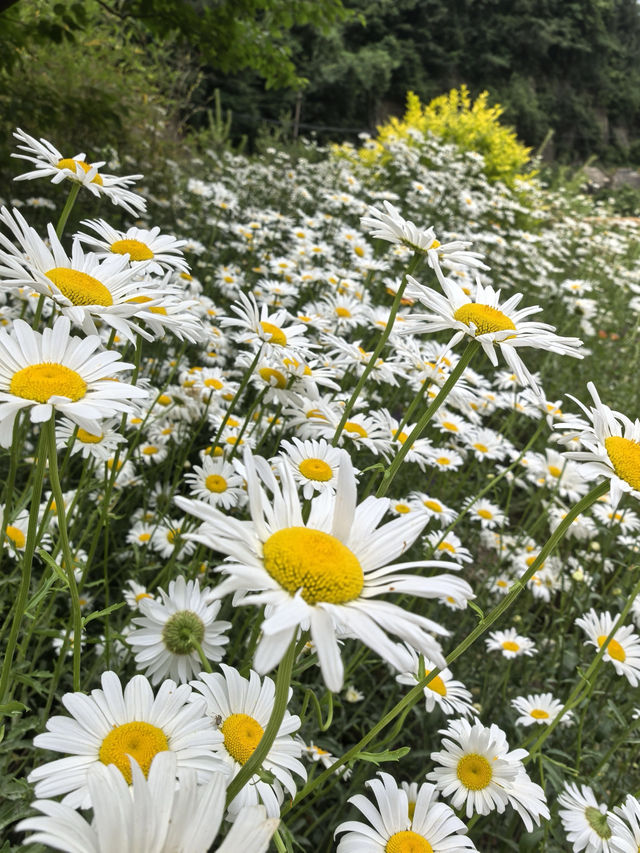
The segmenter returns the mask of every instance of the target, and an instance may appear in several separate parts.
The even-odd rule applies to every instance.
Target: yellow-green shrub
[[[374,166],[391,158],[387,143],[401,139],[413,146],[420,144],[415,135],[415,130],[425,134],[429,132],[445,141],[454,143],[465,150],[478,152],[483,155],[486,175],[492,181],[500,180],[509,185],[513,184],[529,161],[531,149],[521,144],[512,129],[500,123],[500,117],[504,111],[501,105],[488,105],[488,92],[484,92],[472,103],[467,87],[463,85],[458,89],[454,89],[424,105],[415,93],[408,92],[406,113],[402,119],[394,117],[387,123],[378,127],[378,136],[358,151],[359,160]]]

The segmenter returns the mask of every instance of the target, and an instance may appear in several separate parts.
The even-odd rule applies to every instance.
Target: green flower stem
[[[58,468],[54,413],[44,429],[48,436],[49,448],[49,475],[53,497],[56,504],[59,531],[65,570],[70,593],[73,630],[73,691],[80,691],[80,671],[81,653],[82,619],[78,591],[73,568],[73,559],[68,538],[66,514],[63,495],[60,482]]]
[[[257,351],[252,361],[244,375],[237,390],[226,411],[213,443],[214,448],[217,446],[223,431],[234,410],[236,405],[248,384],[251,377],[257,365],[262,352],[262,344]]]
[[[260,406],[265,395],[269,389],[269,386],[265,386],[259,393],[246,415],[241,428],[238,434],[236,442],[232,447],[227,459],[228,463],[232,461],[238,450],[241,445],[243,437],[254,413],[258,408]]]
[[[269,721],[261,739],[254,751],[235,778],[231,782],[227,790],[227,808],[243,787],[260,768],[270,749],[276,737],[282,723],[287,706],[293,666],[296,656],[297,639],[294,637],[280,663],[277,671],[274,702],[273,709]]]
[[[9,470],[3,493],[3,506],[0,531],[0,564],[1,566],[4,553],[3,543],[5,539],[7,523],[11,513],[11,502],[14,495],[15,480],[18,461],[21,456],[18,450],[21,434],[21,418],[19,412],[14,421],[9,459]]]
[[[527,583],[555,548],[566,532],[573,520],[587,509],[609,490],[609,481],[605,480],[594,488],[573,507],[551,535],[532,564],[518,581],[513,584],[505,597],[480,621],[476,627],[445,659],[448,667],[496,622],[524,589]],[[355,745],[301,789],[294,801],[294,807],[347,762],[356,759],[358,755],[380,732],[406,709],[413,707],[422,697],[424,689],[442,670],[435,668],[422,679]]]
[[[206,657],[202,648],[201,644],[193,634],[189,639],[189,640],[194,649],[198,654],[204,671],[212,674],[213,670],[209,661]]]
[[[381,352],[390,336],[407,282],[407,277],[415,272],[425,256],[421,253],[415,253],[410,262],[408,267],[403,276],[402,281],[395,295],[387,323],[369,360],[353,391],[351,396],[345,407],[342,417],[336,429],[332,443],[333,447],[337,445],[341,434],[366,381],[374,367]]]
[[[435,398],[421,417],[384,474],[383,479],[376,493],[376,497],[381,497],[386,494],[405,457],[410,450],[414,442],[421,436],[430,420],[445,400],[470,362],[473,356],[480,345],[477,340],[473,339],[469,341],[460,359]]]
[[[540,749],[544,742],[561,721],[566,712],[580,704],[592,691],[595,684],[594,678],[603,661],[603,657],[611,640],[619,628],[623,625],[636,597],[640,592],[640,580],[637,581],[632,592],[628,598],[624,608],[607,636],[590,666],[574,688],[563,707],[551,723],[539,736],[529,751],[529,756],[525,759],[525,763],[531,760]]]
[[[56,234],[58,238],[61,238],[63,232],[79,191],[81,185],[78,181],[73,181],[72,186],[63,209],[59,218],[56,228]]]
[[[0,674],[0,705],[6,701],[14,656],[21,624],[27,604],[31,580],[31,573],[37,538],[38,519],[47,459],[46,446],[46,430],[41,428],[36,456],[36,464],[31,497],[28,528],[22,563],[22,572],[13,614],[13,618]]]

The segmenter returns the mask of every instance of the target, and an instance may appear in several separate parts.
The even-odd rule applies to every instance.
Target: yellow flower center
[[[360,425],[354,422],[347,421],[344,426],[344,430],[348,432],[357,434],[361,437],[367,437],[367,431]]]
[[[329,464],[325,461],[318,458],[308,458],[299,463],[299,470],[302,475],[308,479],[323,482],[331,480],[333,476],[333,472]]]
[[[221,493],[227,490],[227,482],[225,478],[219,475],[211,474],[205,478],[205,486],[211,493]]]
[[[437,546],[438,550],[442,550],[450,552],[455,554],[456,550],[454,546],[450,542],[443,541]]]
[[[610,658],[623,663],[626,659],[626,655],[625,651],[619,642],[618,643],[613,637],[608,643],[606,651]],[[607,635],[601,635],[597,638],[598,646],[602,647]]]
[[[479,443],[474,443],[473,446],[477,450],[482,453],[486,453],[488,452],[488,448],[486,445]]]
[[[16,396],[45,404],[53,396],[65,397],[75,402],[83,398],[86,392],[87,384],[77,372],[61,364],[44,362],[23,368],[15,373],[10,381],[9,391]]]
[[[171,404],[172,400],[170,396],[169,395],[161,394],[157,399],[157,403],[162,406],[167,406]]]
[[[209,378],[204,380],[204,385],[207,387],[211,387],[217,390],[221,390],[223,387],[223,383],[219,379],[213,378]]]
[[[86,175],[92,167],[84,161],[71,158],[64,158],[57,162],[57,169],[69,169],[75,173],[76,171],[76,165],[79,165]],[[95,183],[99,185],[103,185],[102,177],[98,174],[96,174],[90,183]]]
[[[535,708],[530,711],[531,716],[536,719],[548,719],[550,715],[547,711],[542,709]]]
[[[284,332],[278,327],[266,321],[261,321],[260,326],[265,333],[270,335],[269,343],[281,346],[287,346],[287,338]]]
[[[124,255],[129,254],[131,261],[143,261],[152,259],[155,255],[146,244],[136,239],[121,239],[112,243],[110,248],[113,253]]]
[[[446,429],[453,432],[459,432],[459,429],[457,425],[452,422],[447,421],[443,421],[441,425]]]
[[[147,722],[134,721],[113,728],[104,739],[99,751],[99,759],[104,765],[115,764],[122,773],[130,785],[132,778],[129,756],[136,760],[143,772],[147,777],[153,758],[160,752],[169,750],[169,744],[166,736],[161,729]]]
[[[360,258],[364,257],[365,253],[364,249],[360,246],[356,246],[354,249],[355,254]]]
[[[408,505],[399,503],[395,505],[395,509],[397,513],[405,514],[410,512],[410,508]]]
[[[245,764],[252,754],[263,736],[264,731],[262,727],[253,717],[240,713],[236,713],[226,718],[220,729],[224,737],[224,744],[227,751],[233,758],[241,764]]]
[[[447,696],[447,689],[444,682],[441,677],[437,674],[427,685],[427,687],[437,693],[441,696]],[[429,675],[429,671],[425,671],[425,676]]]
[[[453,315],[454,319],[467,325],[474,324],[475,328],[475,336],[507,330],[515,330],[516,327],[510,318],[499,310],[489,306],[472,303],[468,303],[457,309]]]
[[[394,834],[390,837],[384,849],[386,853],[433,853],[433,849],[429,842],[421,835],[410,830],[406,830]]]
[[[289,527],[277,531],[266,540],[263,546],[264,566],[269,575],[292,595],[301,589],[304,600],[311,605],[323,602],[342,604],[357,598],[360,594],[364,585],[364,575],[357,557],[337,538],[324,532],[304,527]]]
[[[441,504],[434,500],[428,499],[424,501],[424,506],[433,511],[434,512],[440,513],[443,509]]]
[[[14,544],[16,548],[21,549],[25,548],[26,539],[24,534],[21,530],[14,526],[8,525],[5,530],[5,533],[8,539],[10,539]]]
[[[488,520],[493,518],[493,513],[486,509],[481,509],[477,510],[477,515],[484,519]]]
[[[640,443],[632,440],[617,436],[610,436],[605,439],[605,448],[616,474],[636,490],[640,490]]]
[[[151,536],[151,534],[147,532],[143,532],[138,535],[138,540],[141,542],[146,542],[150,540]],[[142,596],[142,597],[146,597],[146,594]],[[138,597],[136,597],[136,600],[138,600]]]
[[[560,477],[562,473],[562,469],[557,466],[553,465],[549,465],[548,470],[551,475],[552,476],[556,478]]]
[[[451,461],[448,457],[444,456],[441,456],[436,459],[437,464],[444,466],[448,465],[452,462]]]
[[[408,435],[403,431],[402,430],[396,437],[399,443],[404,444],[408,438]]]
[[[346,308],[339,306],[335,308],[335,312],[339,317],[344,318],[351,317],[351,312]]]
[[[507,640],[501,643],[503,649],[507,651],[511,651],[516,652],[520,650],[520,646],[516,642]]]
[[[94,277],[81,271],[62,267],[49,269],[45,274],[66,298],[75,305],[94,305],[109,306],[113,305],[113,300],[110,292],[107,287]]]
[[[76,435],[77,439],[84,443],[89,444],[96,444],[101,442],[103,438],[103,434],[98,435],[92,434],[81,428],[79,428]]]
[[[158,447],[154,445],[147,445],[149,446],[145,446],[142,450],[143,455],[151,456],[155,454],[159,451]]]
[[[258,372],[261,378],[269,385],[273,384],[277,387],[283,389],[286,387],[287,381],[283,373],[275,369],[267,367],[261,367]]]
[[[457,767],[457,776],[461,783],[469,790],[481,790],[487,787],[491,781],[493,775],[491,767],[488,760],[482,755],[472,753],[462,757],[459,761]]]

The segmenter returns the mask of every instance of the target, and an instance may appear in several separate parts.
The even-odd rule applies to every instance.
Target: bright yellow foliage
[[[500,105],[488,106],[489,93],[485,91],[472,103],[467,87],[463,85],[458,89],[454,89],[424,105],[415,93],[408,92],[406,113],[402,119],[394,117],[378,128],[377,138],[358,150],[358,160],[373,167],[386,162],[392,158],[388,145],[394,141],[403,140],[410,146],[420,146],[420,138],[415,131],[424,135],[430,133],[446,142],[454,143],[464,150],[478,152],[484,156],[484,170],[489,180],[494,181],[500,180],[511,187],[517,178],[525,177],[519,173],[529,161],[530,149],[520,143],[513,130],[501,124],[499,120],[504,110]],[[349,145],[337,150],[344,155],[349,156],[354,151]]]

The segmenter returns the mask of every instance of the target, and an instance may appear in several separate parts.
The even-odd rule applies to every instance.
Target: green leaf
[[[0,715],[8,715],[14,713],[18,713],[22,711],[28,711],[29,709],[26,705],[16,700],[14,700],[7,703],[0,705]]]
[[[394,761],[398,761],[409,753],[411,748],[409,747],[403,747],[393,750],[385,750],[377,753],[369,752],[358,752],[354,760],[358,759],[379,765],[386,762]]]
[[[43,548],[37,548],[37,553],[46,564],[53,570],[60,580],[62,580],[65,586],[69,586],[68,580],[65,572]]]
[[[484,619],[484,614],[481,608],[476,604],[472,601],[468,600],[467,602],[468,606],[478,614],[481,620]]]
[[[82,620],[83,627],[95,619],[99,618],[119,609],[125,606],[127,602],[120,602],[112,605],[102,610],[91,613],[90,615]]]

